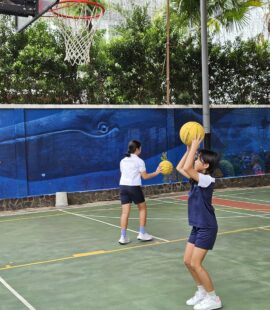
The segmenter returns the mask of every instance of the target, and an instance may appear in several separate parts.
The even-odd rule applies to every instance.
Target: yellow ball
[[[203,139],[204,139],[205,133],[204,129],[201,124],[191,121],[192,122],[188,122],[183,125],[180,130],[180,138],[182,142],[186,145],[191,145],[193,138],[194,140],[197,135],[197,137],[199,136]]]
[[[161,169],[162,167],[162,172],[160,172],[164,175],[168,175],[172,173],[173,171],[173,165],[170,161],[166,160],[164,160],[160,163],[159,167],[160,166]]]

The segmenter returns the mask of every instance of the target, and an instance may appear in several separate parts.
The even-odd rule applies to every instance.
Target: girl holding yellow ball
[[[213,249],[217,235],[218,227],[214,209],[212,205],[212,198],[215,180],[212,175],[218,162],[218,154],[209,150],[198,150],[203,138],[199,135],[194,137],[190,146],[187,146],[187,150],[177,166],[177,170],[184,176],[190,179],[191,187],[188,199],[188,214],[189,224],[192,228],[185,250],[184,257],[184,263],[196,283],[197,289],[193,297],[187,300],[186,304],[194,307],[193,310],[205,310],[220,309],[222,305],[220,298],[217,296],[210,276],[202,264],[208,251]]]
[[[132,202],[138,205],[139,213],[139,220],[140,224],[139,233],[136,239],[143,241],[149,241],[153,239],[151,235],[147,233],[145,229],[147,214],[147,208],[143,192],[141,187],[142,183],[141,178],[145,179],[150,179],[155,177],[161,173],[162,169],[159,167],[157,167],[156,171],[151,173],[147,173],[144,161],[138,156],[141,154],[141,143],[136,140],[131,140],[128,145],[128,150],[123,159],[121,160],[120,165],[121,176],[120,181],[120,197],[122,208],[122,212],[120,221],[121,229],[121,236],[119,240],[119,244],[123,245],[129,243],[130,241],[126,233],[128,225],[128,221]]]

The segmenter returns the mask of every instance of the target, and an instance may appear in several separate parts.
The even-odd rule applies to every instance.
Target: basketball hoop
[[[51,17],[56,17],[56,23],[64,39],[66,54],[65,60],[69,62],[73,65],[77,64],[78,65],[86,64],[90,62],[90,53],[89,53],[93,39],[101,18],[104,14],[105,10],[101,4],[93,1],[83,0],[59,0],[61,1],[50,10],[52,14]]]

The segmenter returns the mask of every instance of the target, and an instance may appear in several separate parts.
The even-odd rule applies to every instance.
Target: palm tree
[[[208,0],[208,24],[210,31],[219,32],[222,27],[228,30],[233,28],[240,29],[244,27],[248,23],[249,19],[249,13],[252,8],[261,7],[265,1],[261,0]],[[173,0],[172,5],[173,7],[181,17],[187,26],[190,26],[195,29],[200,27],[200,1],[196,0]]]

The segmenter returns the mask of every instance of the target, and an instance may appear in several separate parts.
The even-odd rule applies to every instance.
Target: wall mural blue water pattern
[[[13,198],[47,194],[51,194],[61,191],[74,192],[113,188],[117,188],[120,176],[119,163],[126,151],[128,141],[135,139],[142,141],[142,152],[141,156],[145,161],[148,172],[155,170],[160,162],[160,158],[163,152],[167,152],[168,158],[175,166],[185,151],[185,147],[179,140],[179,129],[186,121],[197,121],[202,123],[202,110],[186,108],[164,109],[124,109],[1,109],[0,130],[0,198]],[[218,176],[228,177],[266,173],[270,171],[270,108],[216,108],[211,110],[212,148],[222,154]],[[164,178],[163,176],[144,182],[145,185],[179,181],[181,177],[175,172],[171,176]]]

